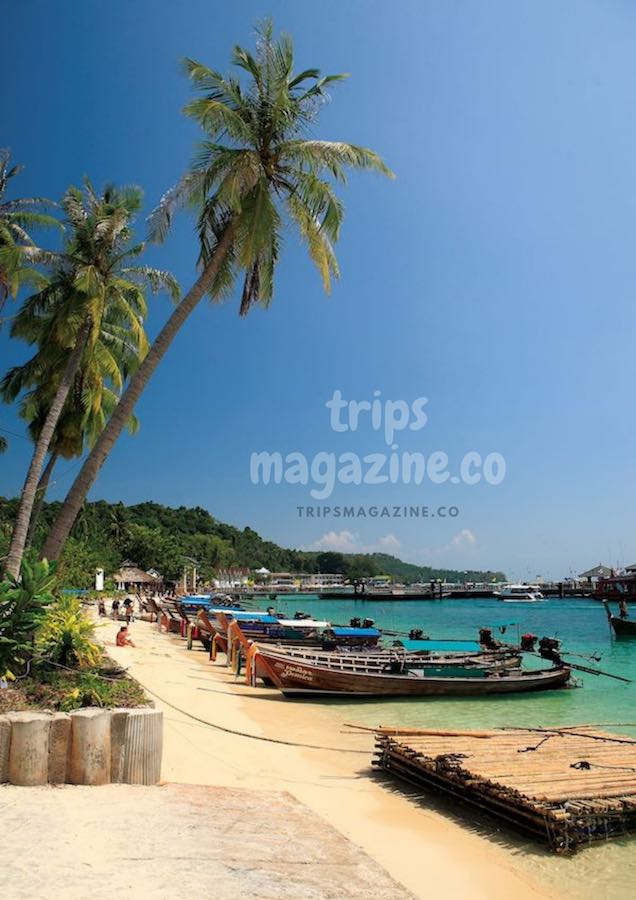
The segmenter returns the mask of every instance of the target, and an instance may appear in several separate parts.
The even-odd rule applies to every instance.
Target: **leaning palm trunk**
[[[28,550],[31,546],[39,520],[50,481],[53,470],[59,457],[58,451],[54,450],[51,454],[40,478],[36,493],[36,499],[33,508],[26,541],[25,549]]]
[[[83,465],[67,496],[42,549],[41,557],[51,560],[58,559],[64,544],[69,535],[79,511],[103,464],[127,423],[142,392],[182,326],[206,293],[210,290],[232,244],[234,229],[231,223],[225,229],[208,264],[189,292],[178,305],[157,337],[148,353],[131,379],[109,421]]]
[[[5,565],[6,573],[16,578],[19,576],[32,512],[44,461],[65,403],[82,359],[92,324],[88,316],[79,332],[73,349],[69,357],[61,379],[36,442],[32,459],[22,491],[11,542]]]

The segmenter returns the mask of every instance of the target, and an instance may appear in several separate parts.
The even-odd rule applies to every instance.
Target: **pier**
[[[453,731],[381,728],[377,730],[374,764],[391,775],[417,786],[442,792],[466,804],[485,810],[559,852],[573,851],[583,844],[618,836],[636,828],[636,739],[601,731],[589,724],[554,728]]]

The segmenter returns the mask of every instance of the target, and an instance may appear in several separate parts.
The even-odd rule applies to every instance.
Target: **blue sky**
[[[221,307],[202,304],[187,324],[137,408],[142,426],[137,438],[123,437],[97,482],[91,497],[205,506],[219,519],[252,528],[286,546],[386,549],[410,561],[457,567],[497,567],[519,577],[563,576],[601,561],[631,563],[636,559],[636,465],[633,403],[636,269],[636,10],[631,3],[554,0],[384,3],[368,0],[228,4],[188,0],[179,5],[148,0],[113,0],[109,3],[26,0],[3,17],[10,39],[3,43],[2,145],[27,167],[19,181],[20,193],[56,196],[87,173],[98,185],[108,180],[142,185],[149,210],[186,167],[198,130],[179,113],[190,92],[177,64],[185,54],[225,70],[233,43],[252,44],[254,22],[268,14],[295,38],[298,66],[352,74],[322,110],[317,135],[369,145],[381,153],[399,177],[393,183],[370,175],[353,176],[343,194],[347,216],[338,252],[343,277],[328,299],[295,236],[288,235],[273,307],[238,320],[236,296]],[[429,399],[427,426],[399,436],[399,450],[446,451],[455,467],[465,451],[500,452],[508,462],[501,485],[340,486],[325,504],[459,506],[456,519],[299,519],[295,507],[315,503],[304,486],[250,484],[249,462],[252,451],[367,453],[387,450],[380,433],[366,427],[345,435],[332,432],[325,403],[337,388],[348,399]],[[150,250],[149,262],[173,270],[185,288],[192,282],[196,245],[191,222],[184,216],[166,245]],[[0,459],[0,493],[17,493],[27,464],[28,442],[11,436],[10,452]],[[0,334],[1,369],[25,358],[26,348],[8,340],[6,327]],[[62,464],[51,496],[63,498],[78,464]],[[153,299],[149,330],[154,334],[168,313],[168,302]],[[14,409],[0,408],[0,427],[24,434]]]

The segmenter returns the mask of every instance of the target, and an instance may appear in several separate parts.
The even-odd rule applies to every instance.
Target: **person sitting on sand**
[[[130,646],[135,647],[135,645],[128,633],[128,628],[124,624],[120,629],[116,636],[116,645],[120,647]]]

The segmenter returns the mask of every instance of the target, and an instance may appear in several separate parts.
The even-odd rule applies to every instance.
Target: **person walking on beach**
[[[116,621],[119,617],[119,612],[120,602],[118,599],[114,599],[111,606],[111,610],[112,618]]]
[[[120,629],[116,636],[116,645],[119,647],[124,647],[128,646],[135,647],[135,645],[128,633],[128,629],[127,625],[123,625]]]

